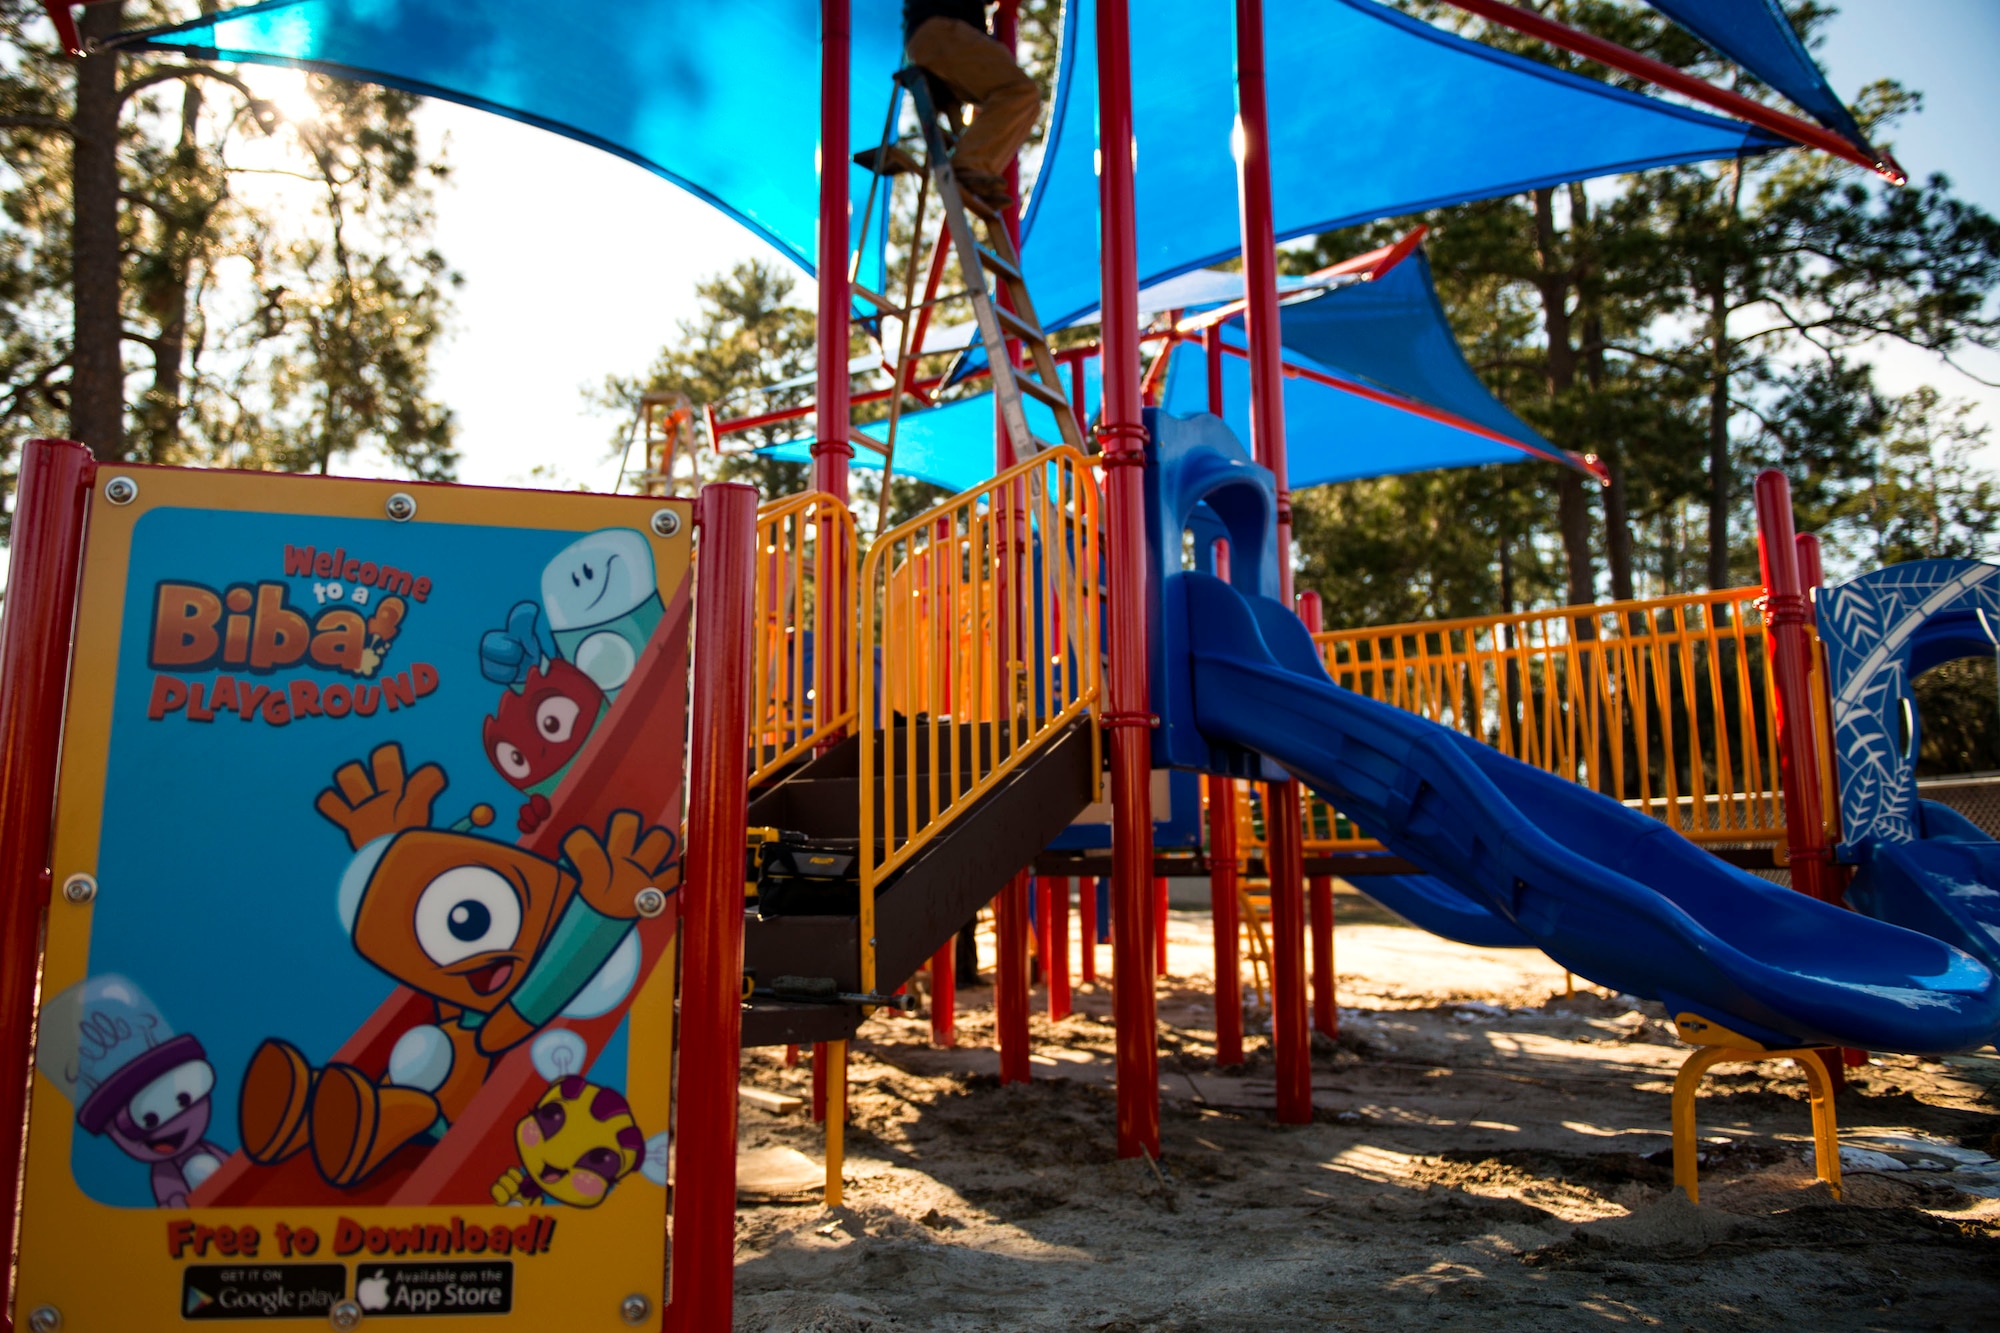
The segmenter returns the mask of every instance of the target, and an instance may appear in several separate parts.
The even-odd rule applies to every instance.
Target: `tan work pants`
[[[1031,132],[1040,110],[1039,89],[1002,44],[960,20],[933,17],[910,34],[905,53],[908,62],[931,72],[977,109],[973,124],[960,135],[952,161],[961,172],[999,178]]]

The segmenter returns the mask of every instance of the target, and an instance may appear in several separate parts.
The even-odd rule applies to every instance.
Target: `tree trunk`
[[[1553,406],[1574,387],[1579,360],[1572,339],[1572,315],[1567,302],[1573,279],[1561,265],[1553,213],[1553,190],[1545,188],[1532,192],[1538,267],[1535,282],[1543,309],[1547,339],[1546,384]],[[1570,468],[1562,468],[1557,480],[1559,528],[1566,556],[1568,601],[1573,605],[1594,601],[1594,565],[1591,552],[1588,501],[1582,478]],[[1572,441],[1558,440],[1567,448]]]
[[[1730,587],[1729,518],[1732,490],[1729,431],[1730,399],[1726,294],[1719,276],[1710,293],[1710,338],[1714,354],[1708,416],[1709,471],[1707,581],[1711,591]]]
[[[119,57],[104,51],[78,61],[72,166],[74,331],[71,390],[71,435],[90,446],[97,458],[111,460],[125,457],[119,213]],[[81,32],[87,38],[108,36],[122,28],[122,1],[89,7],[83,12]]]
[[[1632,600],[1635,596],[1633,569],[1633,540],[1628,503],[1626,471],[1620,454],[1614,450],[1604,457],[1610,478],[1603,495],[1606,529],[1606,539],[1612,598],[1619,601]]]

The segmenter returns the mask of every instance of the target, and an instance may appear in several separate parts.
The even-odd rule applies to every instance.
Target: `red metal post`
[[[816,390],[815,440],[812,446],[814,489],[833,496],[843,507],[848,504],[851,414],[848,362],[851,297],[849,274],[849,210],[850,0],[821,0],[822,35],[819,242],[817,259]],[[850,687],[853,626],[830,615],[822,620],[815,654],[814,707],[836,710]],[[845,528],[829,519],[820,522],[815,557],[815,577],[822,606],[843,606],[848,553],[841,549]],[[818,748],[824,753],[840,738],[829,734]]]
[[[1154,876],[1153,881],[1152,916],[1153,932],[1156,949],[1155,964],[1157,974],[1163,976],[1169,972],[1168,939],[1168,885],[1166,877]]]
[[[1098,935],[1097,910],[1097,882],[1095,877],[1087,876],[1078,878],[1078,906],[1080,947],[1080,980],[1085,983],[1094,983],[1096,979],[1096,955]]]
[[[19,1223],[17,1211],[26,1120],[41,929],[50,890],[49,850],[86,504],[95,469],[89,449],[72,441],[37,439],[23,445],[13,515],[10,575],[0,633],[0,896],[0,1071],[0,1208],[0,1254],[15,1254]],[[11,1329],[12,1291],[0,1305],[0,1327]],[[0,1271],[0,1286],[11,1281]]]
[[[1029,1030],[1030,989],[1028,955],[1027,897],[1029,874],[1024,871],[1016,874],[995,900],[996,935],[995,988],[996,1021],[1001,1083],[1030,1081]]]
[[[1019,871],[995,899],[996,958],[995,963],[996,1037],[1000,1055],[1001,1083],[1030,1081],[1029,1032],[1030,975],[1028,960],[1028,870]],[[1026,629],[1006,613],[1029,604],[1018,587],[1028,568],[1021,556],[1027,549],[1025,489],[1017,486],[1011,494],[996,501],[1004,507],[999,519],[1005,550],[1001,576],[1006,585],[996,595],[996,632],[1010,649]],[[1017,3],[1003,0],[994,17],[994,37],[1012,52],[1017,39]],[[1011,439],[995,404],[995,469],[1000,471],[1015,462]],[[1018,204],[1003,210],[1003,220],[1017,249],[1020,239]],[[1010,161],[1004,173],[1010,192],[1018,194],[1018,161]],[[992,352],[1017,361],[1017,344],[1009,339],[1003,347]]]
[[[933,954],[931,962],[931,1024],[933,1045],[941,1047],[952,1047],[955,1037],[955,964],[956,936],[954,935]]]
[[[736,1140],[741,1028],[743,848],[746,844],[750,699],[757,494],[748,484],[715,484],[702,489],[699,506],[699,569],[696,601],[686,880],[684,889],[680,1072],[678,1082],[671,1327],[693,1333],[732,1326]]]
[[[1158,1065],[1154,980],[1145,928],[1153,856],[1150,796],[1150,715],[1146,661],[1146,543],[1142,492],[1145,430],[1141,416],[1129,17],[1128,5],[1112,2],[1097,6],[1099,106],[1103,398],[1098,433],[1104,467],[1110,656],[1103,724],[1110,732],[1112,753],[1114,940],[1118,1156],[1157,1156],[1159,1145]]]
[[[1071,1013],[1070,977],[1069,912],[1070,880],[1066,876],[1040,879],[1043,892],[1042,907],[1049,921],[1047,936],[1049,943],[1044,958],[1044,967],[1047,980],[1050,1019],[1060,1021]]]
[[[1050,885],[1041,876],[1030,876],[1030,914],[1034,927],[1035,948],[1045,986],[1049,984],[1052,937],[1050,906]]]
[[[851,457],[848,359],[851,297],[849,278],[849,188],[850,0],[820,0],[822,33],[820,173],[817,325],[816,438],[812,447],[814,488],[833,495],[845,503],[848,496],[848,461]]]
[[[1220,324],[1211,324],[1202,330],[1202,343],[1205,353],[1205,360],[1208,412],[1218,418],[1224,415],[1223,373],[1223,361]]]
[[[826,1076],[830,1055],[830,1045],[824,1042],[812,1043],[810,1071],[811,1079],[810,1104],[809,1110],[811,1119],[814,1123],[823,1123],[826,1117],[827,1095],[827,1081]]]
[[[1812,705],[1810,610],[1802,590],[1793,529],[1793,516],[1787,478],[1775,469],[1766,469],[1755,478],[1755,500],[1759,532],[1759,555],[1765,589],[1765,617],[1773,686],[1777,696],[1777,744],[1787,827],[1788,857],[1794,887],[1825,901],[1836,901],[1829,873],[1831,860],[1822,819],[1822,793],[1817,761],[1817,737]]]
[[[1291,511],[1284,424],[1283,379],[1271,186],[1262,0],[1236,0],[1239,184],[1246,309],[1245,320],[1250,369],[1252,436],[1256,457],[1276,478],[1280,599],[1289,604],[1292,598]],[[1273,954],[1273,1041],[1276,1058],[1277,1112],[1280,1123],[1311,1122],[1310,1053],[1305,987],[1305,906],[1300,791],[1296,781],[1269,785],[1267,818]]]
[[[1311,988],[1313,1025],[1315,1030],[1330,1038],[1338,1037],[1338,1022],[1334,946],[1335,909],[1332,877],[1315,875],[1308,884],[1311,955]],[[1316,635],[1323,630],[1323,607],[1320,595],[1312,590],[1298,595],[1299,613],[1308,631]]]
[[[1212,924],[1215,965],[1215,1007],[1217,1062],[1222,1067],[1244,1063],[1241,977],[1236,792],[1234,781],[1225,777],[1207,776],[1209,849]],[[1230,576],[1230,554],[1227,540],[1217,540],[1214,545],[1215,576],[1227,582]],[[1220,405],[1220,377],[1210,376],[1210,411],[1215,413]],[[1211,366],[1220,363],[1211,349]]]
[[[1823,836],[1829,848],[1823,883],[1831,901],[1845,905],[1845,894],[1853,875],[1853,867],[1834,862],[1831,849],[1840,839],[1837,756],[1829,749],[1819,770],[1822,781],[1822,798],[1829,813]],[[1816,591],[1825,586],[1824,568],[1819,538],[1813,533],[1796,534],[1794,547],[1809,623],[1816,624]],[[1823,728],[1830,723],[1832,705],[1823,649],[1815,642],[1809,655],[1814,695],[1822,710],[1815,719],[1815,744],[1831,744]],[[1865,1049],[1841,1048],[1839,1062],[1827,1061],[1836,1093],[1845,1089],[1847,1068],[1865,1067],[1869,1055]],[[1835,790],[1830,794],[1823,789],[1826,783],[1834,783]]]

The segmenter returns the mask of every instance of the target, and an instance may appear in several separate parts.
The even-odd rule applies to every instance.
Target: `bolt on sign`
[[[209,1320],[346,1328],[418,1316],[441,1329],[658,1327],[663,1295],[666,1163],[688,677],[691,507],[689,502],[131,467],[101,470],[91,501],[64,734],[22,1228],[17,1311],[25,1326],[125,1333]]]

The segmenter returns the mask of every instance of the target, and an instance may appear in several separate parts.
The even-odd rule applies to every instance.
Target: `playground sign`
[[[24,1329],[150,1330],[209,1320],[348,1328],[412,1316],[441,1329],[658,1327],[664,1287],[667,1146],[689,658],[691,502],[147,468],[102,468],[92,491],[64,731],[15,1310]]]

